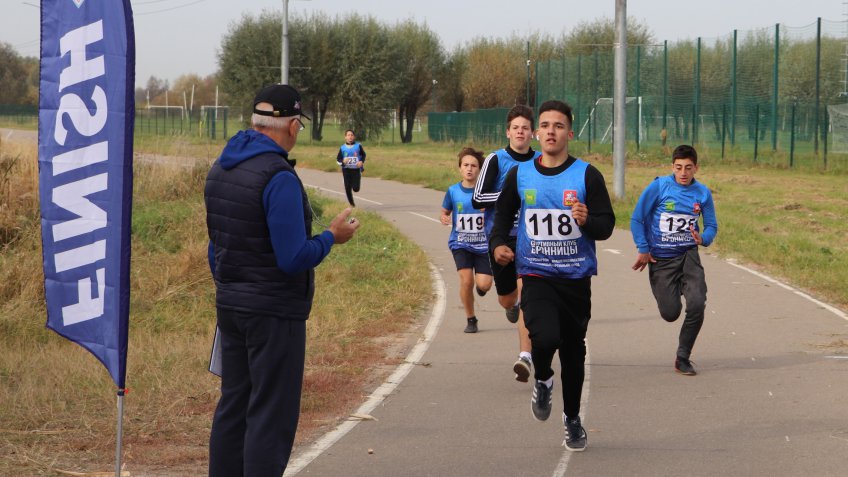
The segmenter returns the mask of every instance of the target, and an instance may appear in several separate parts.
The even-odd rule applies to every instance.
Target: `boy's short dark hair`
[[[349,132],[353,133],[355,137],[356,134],[354,130],[352,129],[347,129],[344,131],[344,135],[345,135]]]
[[[509,127],[511,121],[518,117],[522,117],[529,120],[531,123],[531,130],[535,128],[535,123],[532,109],[525,105],[517,105],[512,107],[508,113],[506,119],[507,127]]]
[[[564,102],[557,100],[550,100],[543,103],[539,108],[539,115],[545,112],[550,111],[556,111],[560,112],[565,115],[568,120],[569,124],[569,128],[573,127],[573,116],[572,109],[570,105]]]
[[[690,145],[683,144],[676,147],[672,154],[672,162],[678,159],[692,159],[693,164],[697,165],[698,160],[696,151],[694,147]]]
[[[462,158],[466,156],[472,156],[476,158],[478,163],[478,167],[482,167],[484,159],[483,153],[470,147],[464,147],[458,154],[458,166],[462,166]]]

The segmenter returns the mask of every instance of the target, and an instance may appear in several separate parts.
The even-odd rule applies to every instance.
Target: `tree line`
[[[412,142],[414,121],[424,111],[464,111],[533,103],[536,93],[536,64],[553,59],[599,56],[605,60],[595,70],[599,85],[612,85],[612,54],[615,35],[613,20],[604,18],[583,22],[556,37],[541,33],[503,38],[472,38],[448,51],[439,38],[426,24],[408,20],[389,25],[365,15],[332,16],[320,13],[308,16],[293,16],[289,22],[289,82],[300,90],[312,118],[311,137],[320,141],[328,112],[333,112],[362,137],[377,137],[397,118],[402,142]],[[267,11],[257,15],[245,15],[223,34],[218,53],[218,72],[205,77],[187,73],[172,83],[151,76],[144,87],[136,88],[137,107],[166,104],[180,105],[193,99],[193,105],[230,105],[232,117],[248,118],[253,94],[262,86],[280,80],[281,35],[281,13]],[[738,39],[738,76],[753,81],[738,84],[740,97],[769,97],[774,45],[768,29]],[[0,44],[0,78],[5,86],[0,91],[0,104],[37,104],[37,58],[20,58],[9,45]],[[815,40],[781,40],[780,93],[804,101],[813,93],[810,57],[814,57]],[[705,99],[729,89],[728,58],[731,54],[727,41],[701,46],[700,79],[700,93]],[[629,77],[634,76],[634,46],[641,45],[645,61],[641,75],[655,79],[642,83],[646,92],[661,86],[658,77],[659,62],[650,60],[662,52],[649,27],[637,20],[628,18]],[[690,89],[695,68],[692,41],[668,43],[668,94],[674,97],[691,99],[691,95],[676,95],[678,88]],[[821,96],[829,98],[841,91],[841,39],[823,39]],[[584,63],[584,74],[591,69]]]

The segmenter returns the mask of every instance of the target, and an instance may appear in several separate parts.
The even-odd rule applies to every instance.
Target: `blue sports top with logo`
[[[459,182],[449,187],[442,204],[443,208],[452,212],[452,228],[448,243],[450,250],[463,249],[479,254],[486,254],[489,246],[484,232],[485,222],[483,211],[473,208],[471,201],[473,189],[464,187]]]
[[[718,228],[713,200],[710,190],[700,182],[694,181],[689,185],[677,184],[673,174],[656,178],[643,192],[635,207],[631,222],[631,231],[639,253],[649,253],[656,258],[670,258],[682,255],[690,248],[697,246],[690,230],[692,226],[700,233],[699,217],[703,217],[703,231],[701,235],[704,247],[710,245],[716,236]]]
[[[485,204],[484,214],[486,227],[485,232],[488,238],[491,234],[494,220],[495,208],[495,203],[502,189],[507,175],[510,170],[520,164],[525,163],[515,159],[505,147],[494,152],[487,157],[482,168],[475,191],[474,200],[481,206]],[[541,153],[531,149],[525,161],[531,163],[540,157]],[[492,185],[490,176],[492,172],[497,173]],[[517,231],[515,226],[509,234],[514,237]]]
[[[352,169],[358,169],[357,162],[362,161],[364,162],[365,158],[360,143],[356,142],[350,145],[344,144],[340,147],[340,151],[338,155],[341,158],[340,163],[343,168]]]
[[[597,263],[594,240],[583,233],[572,217],[571,208],[576,201],[586,203],[586,188],[585,175],[589,164],[577,158],[568,168],[556,175],[542,175],[536,169],[535,161],[519,164],[516,176],[517,191],[521,201],[516,249],[517,271],[519,275],[533,275],[574,279],[589,277],[597,274]]]

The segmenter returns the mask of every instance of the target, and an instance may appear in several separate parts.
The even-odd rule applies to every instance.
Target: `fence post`
[[[794,161],[795,139],[795,128],[796,114],[797,102],[793,100],[791,111],[791,121],[790,128],[791,126],[790,139],[790,168],[794,167]]]
[[[662,128],[667,131],[667,124],[668,106],[667,108],[668,96],[668,41],[664,40],[663,67],[663,91],[662,95],[663,99],[662,112]]]
[[[733,49],[732,53],[731,80],[731,86],[732,90],[731,95],[731,119],[730,138],[731,146],[735,145],[736,116],[737,112],[737,50],[738,30],[733,30]]]
[[[701,99],[701,92],[700,88],[701,84],[701,37],[698,37],[697,40],[695,82],[695,101],[693,113],[693,119],[692,142],[694,146],[698,139],[698,122],[700,118],[701,107],[700,103]]]
[[[727,117],[726,104],[722,103],[722,116],[721,139],[721,158],[725,160],[725,149],[726,125]]]
[[[637,45],[636,50],[636,70],[635,87],[636,107],[634,116],[636,125],[635,130],[636,151],[640,152],[640,115],[639,100],[641,92],[640,84],[641,64],[641,45]]]
[[[818,156],[819,144],[818,133],[819,129],[820,107],[820,87],[821,65],[821,17],[817,17],[817,24],[816,47],[816,69],[815,92],[814,125],[814,153]]]
[[[588,124],[588,134],[587,149],[588,153],[591,153],[592,138],[593,128],[594,116],[592,113],[593,106],[591,104],[588,108],[588,114],[587,118],[588,120],[587,126]]]
[[[778,116],[778,109],[779,75],[778,71],[779,67],[779,29],[780,25],[776,23],[775,28],[774,66],[773,64],[773,93],[771,109],[772,148],[773,152],[777,150],[777,138]]]
[[[582,71],[581,73],[582,65],[582,59],[583,55],[581,53],[577,58],[577,99],[576,110],[579,111],[581,107]],[[565,68],[565,60],[563,63],[563,68]]]
[[[759,104],[757,102],[755,112],[755,128],[754,133],[755,131],[754,140],[754,162],[757,162],[758,154],[759,131],[760,115],[760,109]]]
[[[827,161],[828,143],[829,117],[829,110],[825,109],[824,119],[824,123],[822,129],[823,156],[823,161],[824,169],[827,170]]]

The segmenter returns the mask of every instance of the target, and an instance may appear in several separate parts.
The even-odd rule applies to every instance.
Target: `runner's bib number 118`
[[[571,210],[551,209],[528,209],[525,213],[525,217],[524,224],[527,236],[534,240],[565,240],[576,239],[582,236],[582,232],[573,219]]]

